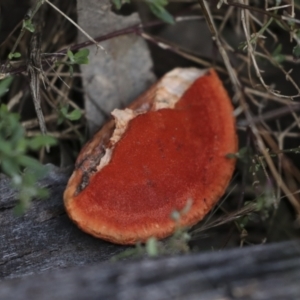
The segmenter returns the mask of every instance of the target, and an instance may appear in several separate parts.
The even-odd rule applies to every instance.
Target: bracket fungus
[[[70,179],[64,195],[64,203],[69,217],[84,231],[96,237],[120,244],[133,244],[139,241],[144,242],[151,236],[161,239],[170,235],[176,230],[176,225],[170,214],[175,210],[182,211],[190,198],[191,202],[189,210],[180,216],[179,224],[183,226],[192,226],[202,219],[212,208],[224,193],[234,171],[235,160],[227,158],[225,154],[237,152],[237,139],[232,105],[226,91],[214,70],[201,70],[194,68],[181,69],[177,68],[167,74],[126,109],[112,111],[113,119],[102,128],[82,150],[77,160],[74,172]]]

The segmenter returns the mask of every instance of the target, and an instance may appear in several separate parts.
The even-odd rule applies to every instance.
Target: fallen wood
[[[123,247],[108,243],[90,236],[80,231],[69,219],[66,214],[63,206],[62,197],[66,184],[70,175],[70,171],[53,167],[48,176],[40,182],[41,186],[49,187],[50,197],[47,199],[33,201],[29,210],[22,217],[17,217],[13,212],[13,208],[16,203],[15,197],[16,193],[10,186],[9,180],[4,177],[0,177],[0,273],[0,278],[13,278],[31,274],[44,272],[45,270],[75,266],[107,260],[124,249]]]
[[[82,232],[70,221],[65,213],[62,202],[62,194],[71,171],[53,168],[49,174],[40,184],[49,188],[51,195],[48,199],[33,201],[32,206],[22,217],[16,217],[13,213],[16,193],[10,188],[9,179],[0,177],[0,239],[0,276],[3,281],[0,285],[0,299],[73,299],[150,299],[154,300],[159,299],[261,299],[299,299],[300,291],[300,242],[293,242],[234,249],[225,251],[196,254],[151,260],[119,262],[103,262],[126,248],[96,239]]]
[[[39,299],[47,300],[58,299],[70,300],[83,299],[110,299],[135,300],[182,299],[189,300],[203,299],[207,300],[252,299],[258,300],[299,299],[300,293],[300,258],[299,254],[300,242],[291,242],[281,244],[265,245],[221,251],[152,260],[147,260],[131,262],[105,263],[50,272],[37,276],[30,276],[22,280],[18,279],[4,281],[0,285],[0,299],[10,300]]]

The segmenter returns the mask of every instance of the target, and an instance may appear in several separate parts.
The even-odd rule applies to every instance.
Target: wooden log
[[[33,201],[31,207],[23,216],[17,217],[13,212],[13,208],[16,203],[15,197],[16,193],[10,186],[9,179],[0,176],[0,278],[13,278],[35,273],[40,273],[50,269],[63,268],[97,262],[103,261],[124,250],[124,247],[114,245],[92,237],[80,231],[68,218],[63,207],[62,196],[64,190],[70,174],[70,170],[62,170],[52,166],[49,175],[39,183],[41,186],[48,187],[50,192],[50,197],[46,199]]]
[[[149,299],[204,299],[208,300],[247,299],[265,300],[270,299],[300,299],[300,241],[235,249],[218,252],[213,252],[149,260],[120,262],[116,263],[103,262],[126,248],[96,239],[82,232],[70,221],[65,213],[62,202],[62,194],[71,171],[53,168],[47,177],[38,184],[50,189],[50,198],[43,200],[35,200],[24,216],[16,217],[13,213],[16,193],[10,186],[9,179],[0,177],[0,276],[3,280],[0,284],[0,299],[46,299]]]
[[[234,249],[218,252],[213,252],[150,260],[109,263],[99,263],[88,266],[72,268],[67,270],[57,270],[40,275],[28,276],[22,280],[18,279],[8,280],[0,283],[0,299],[13,300],[39,299],[48,300],[56,299],[73,300],[85,299],[94,300],[105,299],[140,300],[177,299],[194,300],[198,299],[213,300],[228,300],[233,299],[246,300],[275,300],[284,299],[295,300],[300,298],[300,259],[299,254],[300,242],[291,242],[282,244],[264,245]]]

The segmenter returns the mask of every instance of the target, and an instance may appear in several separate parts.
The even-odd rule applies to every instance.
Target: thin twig
[[[40,78],[41,68],[40,49],[41,45],[40,36],[40,32],[35,32],[32,36],[30,41],[29,54],[29,58],[27,64],[27,68],[29,80],[30,88],[34,104],[40,127],[42,133],[46,136],[47,132],[45,121],[41,106],[40,87]]]
[[[300,204],[295,197],[290,191],[286,184],[284,183],[277,170],[269,154],[259,133],[258,129],[253,121],[253,118],[249,110],[244,96],[244,92],[240,83],[236,75],[229,59],[228,55],[222,45],[221,41],[219,37],[209,8],[205,0],[198,0],[206,20],[208,27],[211,32],[213,40],[215,41],[225,65],[229,75],[229,77],[233,86],[238,100],[240,104],[244,111],[246,118],[250,125],[253,133],[255,137],[258,148],[264,157],[273,177],[278,185],[282,190],[291,203],[294,207],[298,215],[300,215]],[[245,10],[241,9],[243,16],[245,16]],[[247,30],[246,24],[244,24],[246,32]]]
[[[43,0],[62,15],[71,23],[81,32],[94,44],[99,48],[104,51],[106,52],[104,48],[93,38],[85,31],[75,22],[64,13],[56,6],[53,4],[48,0]]]

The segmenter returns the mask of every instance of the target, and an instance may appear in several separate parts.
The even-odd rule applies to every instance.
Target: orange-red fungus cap
[[[122,111],[116,109],[113,113],[114,119],[104,126],[82,150],[77,160],[74,173],[70,179],[64,195],[64,203],[69,216],[82,230],[94,236],[119,244],[133,244],[139,241],[144,242],[150,237],[165,238],[174,232],[176,224],[171,217],[172,211],[182,211],[190,200],[190,207],[181,217],[179,221],[181,226],[191,226],[201,220],[212,208],[224,193],[234,170],[235,160],[227,158],[226,154],[237,152],[237,140],[232,106],[230,100],[215,71],[190,68],[188,69],[176,69],[169,73],[128,108]]]

